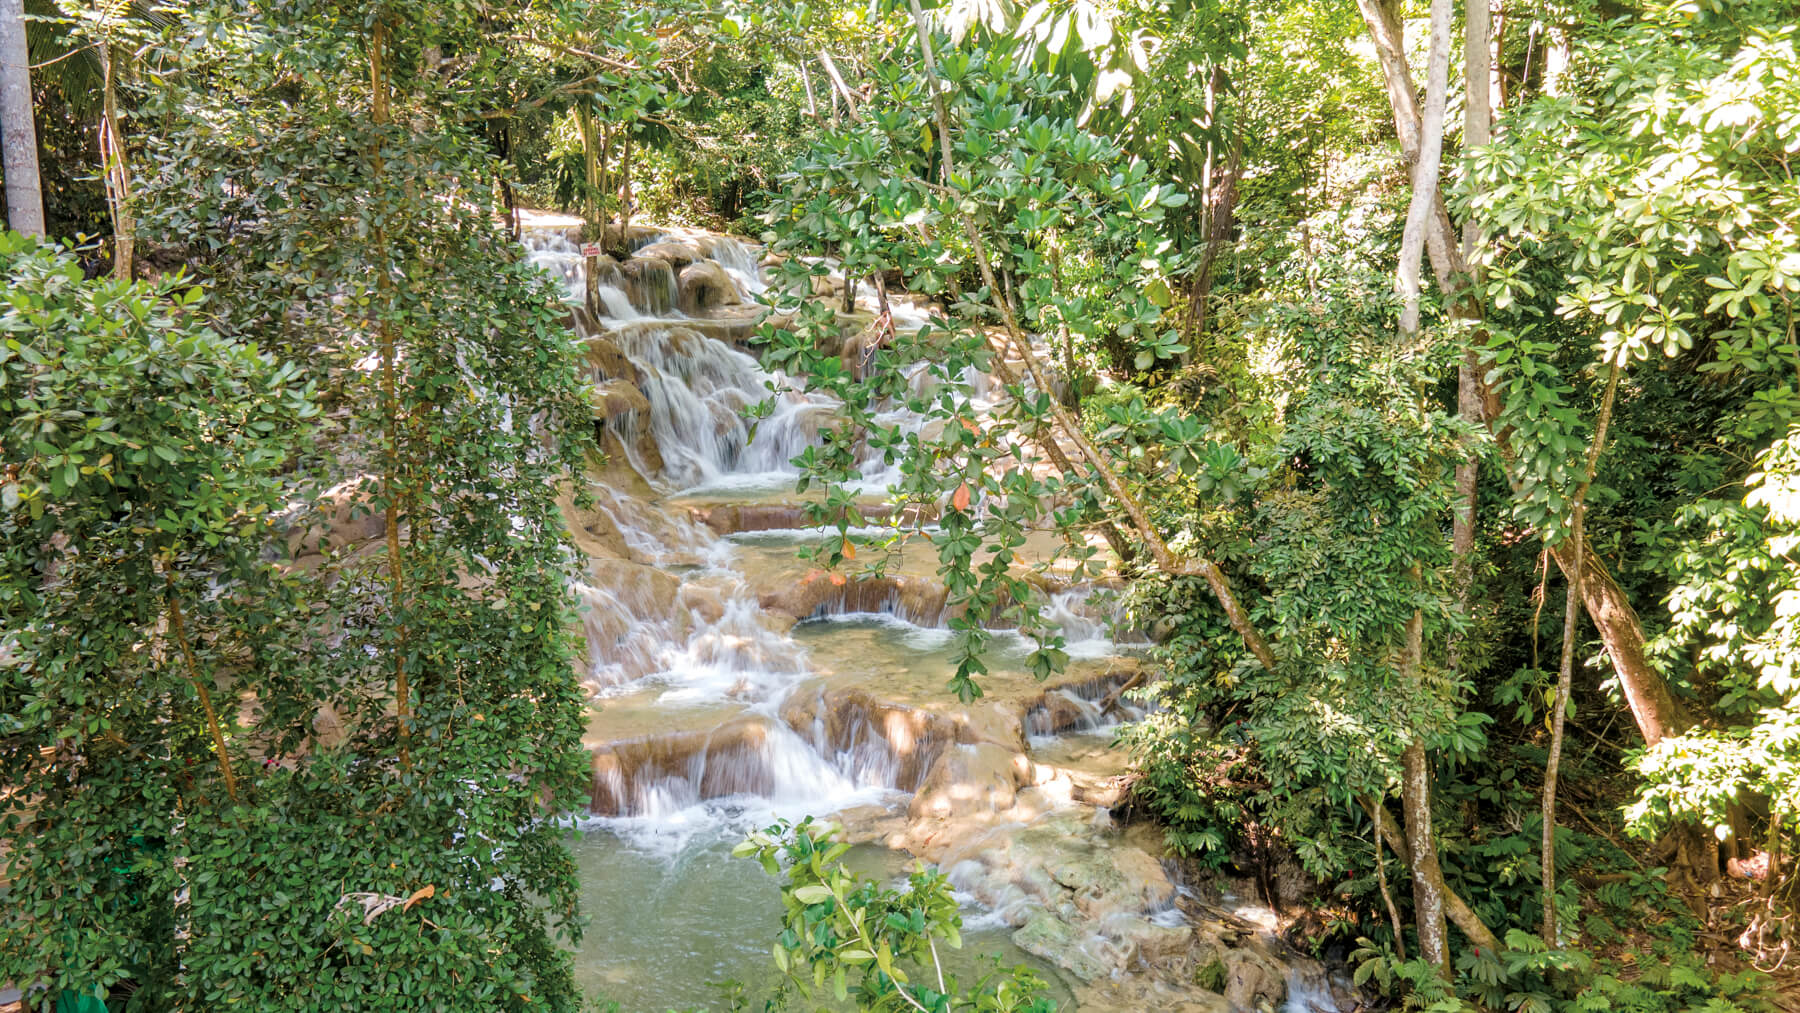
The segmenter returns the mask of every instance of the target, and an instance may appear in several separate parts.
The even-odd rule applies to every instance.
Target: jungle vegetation
[[[866,440],[902,464],[901,501],[948,505],[931,536],[961,615],[1013,611],[1046,674],[1065,660],[1017,570],[977,563],[1053,525],[1085,566],[1120,559],[1132,622],[1157,635],[1151,716],[1125,731],[1138,763],[1135,805],[1189,862],[1245,868],[1291,857],[1317,885],[1295,941],[1348,962],[1372,993],[1424,1010],[1769,1010],[1793,980],[1800,774],[1800,14],[1781,0],[1098,0],[643,4],[526,0],[14,0],[0,6],[9,231],[0,246],[0,871],[0,980],[101,992],[128,982],[130,1009],[580,1009],[563,944],[580,929],[572,865],[553,817],[583,805],[585,768],[557,485],[594,453],[570,335],[548,284],[521,261],[512,208],[555,206],[581,214],[597,239],[637,221],[688,221],[758,237],[795,277],[828,269],[943,300],[951,326],[893,338],[853,372],[832,352],[830,308],[814,302],[760,336],[762,356],[844,401],[841,425],[799,459],[827,522],[854,526],[855,445]],[[832,857],[790,876],[788,917],[838,934],[777,955],[869,1008],[1038,1008],[1029,977],[947,995],[892,974],[887,963],[955,930],[941,880],[856,902],[898,922],[867,939]],[[307,513],[353,509],[384,517],[383,551],[300,570]],[[911,393],[901,369],[920,361],[949,384],[975,366],[1014,392],[998,424],[965,426],[966,401]],[[949,693],[979,695],[987,633],[963,618]],[[774,865],[831,852],[806,826],[745,846]],[[886,427],[876,407],[897,398],[948,424],[917,434]],[[328,702],[342,745],[320,749],[319,703]]]

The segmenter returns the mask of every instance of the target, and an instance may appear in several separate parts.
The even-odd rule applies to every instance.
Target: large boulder
[[[917,791],[935,769],[942,754],[959,740],[962,729],[948,716],[931,710],[884,701],[859,688],[841,688],[812,693],[794,693],[782,709],[781,718],[800,735],[807,738],[828,755],[849,756],[865,775],[876,776],[885,785],[906,791]]]
[[[666,238],[641,247],[635,251],[634,256],[642,258],[652,258],[667,261],[670,266],[678,271],[704,259],[703,255],[697,244],[683,240]]]
[[[735,282],[718,263],[711,261],[698,261],[683,268],[679,276],[680,301],[683,312],[692,315],[722,307],[740,305],[743,300]]]
[[[606,337],[592,337],[584,342],[587,361],[595,373],[595,380],[621,379],[636,383],[639,379],[637,368],[615,341]]]
[[[853,578],[819,569],[762,596],[761,607],[801,620],[818,616],[852,613],[889,613],[921,625],[934,626],[942,623],[947,590],[943,584],[933,579],[898,575]]]
[[[1037,912],[1012,934],[1012,941],[1023,950],[1066,969],[1086,983],[1111,975],[1117,966],[1096,951],[1098,939],[1047,912]]]

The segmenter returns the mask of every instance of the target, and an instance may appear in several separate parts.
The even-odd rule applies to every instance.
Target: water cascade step
[[[1184,921],[1149,837],[1118,839],[1108,814],[1129,784],[1110,729],[1142,711],[1118,692],[1141,678],[1131,633],[1120,632],[1110,602],[1093,587],[1053,585],[1041,617],[1060,632],[1072,661],[1066,674],[1040,685],[1024,663],[1032,646],[1000,611],[986,618],[994,638],[982,700],[962,705],[946,692],[957,612],[923,540],[887,548],[894,565],[880,576],[819,572],[794,554],[837,533],[811,518],[792,463],[835,420],[838,405],[759,363],[743,343],[770,309],[761,248],[736,238],[680,229],[608,230],[603,257],[581,256],[579,221],[531,214],[524,225],[528,256],[557,283],[586,350],[596,430],[610,459],[586,492],[563,503],[583,571],[575,587],[587,651],[582,671],[594,702],[586,738],[592,753],[591,816],[578,851],[597,877],[630,867],[655,900],[594,885],[587,905],[597,924],[577,961],[584,981],[650,1008],[707,1002],[707,979],[765,980],[767,949],[712,939],[720,903],[764,905],[766,925],[748,909],[733,914],[746,926],[773,927],[778,902],[757,869],[737,871],[725,854],[744,831],[780,816],[839,815],[858,846],[897,876],[912,857],[941,863],[972,904],[967,938],[1012,960],[1030,960],[1055,981],[1061,1007],[1131,1008],[1164,984],[1157,967],[1196,959],[1208,937]],[[861,468],[865,503],[851,538],[873,546],[934,520],[934,507],[913,505],[895,516],[881,495],[898,474],[872,453]],[[1253,1004],[1298,999],[1323,1012],[1317,976],[1294,976],[1277,965],[1246,994]],[[996,396],[987,376],[940,377],[921,366],[910,373],[919,393],[949,382],[977,399]],[[928,326],[935,310],[895,292],[896,327]],[[1049,560],[1056,544],[1046,536],[1020,552]],[[872,292],[863,292],[850,331],[873,314]],[[897,405],[886,417],[902,425],[924,425]],[[1132,999],[1103,999],[1101,988],[1126,989]],[[587,305],[590,263],[597,297]],[[753,426],[748,410],[769,406]]]

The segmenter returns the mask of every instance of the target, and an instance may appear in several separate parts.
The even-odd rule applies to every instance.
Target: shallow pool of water
[[[618,1002],[622,1013],[659,1013],[668,1009],[725,1009],[715,982],[741,981],[753,997],[765,994],[779,979],[770,952],[782,912],[777,882],[752,861],[729,856],[742,831],[733,826],[689,839],[668,855],[634,844],[603,826],[583,831],[572,843],[582,881],[582,907],[591,922],[576,955],[576,978],[585,995]],[[1027,963],[1048,981],[1059,1010],[1074,1010],[1067,985],[1055,969],[1015,947],[1005,926],[982,926],[977,910],[963,913],[969,924],[961,951],[941,951],[948,972],[969,982],[991,967],[985,958],[996,957],[1006,964]],[[890,882],[907,873],[910,857],[872,845],[853,849],[844,861],[860,874]]]

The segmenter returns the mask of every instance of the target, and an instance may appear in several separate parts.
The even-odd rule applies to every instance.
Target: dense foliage
[[[564,941],[578,931],[572,866],[552,818],[580,803],[584,775],[558,490],[585,461],[587,406],[554,293],[521,262],[503,213],[522,200],[575,209],[613,250],[647,217],[753,228],[776,256],[763,360],[844,405],[798,465],[833,538],[818,563],[881,570],[892,558],[852,545],[871,462],[899,465],[898,500],[936,551],[958,640],[951,692],[979,696],[993,626],[1018,627],[1042,676],[1067,660],[1038,603],[1045,590],[1119,571],[1129,624],[1153,635],[1150,716],[1121,734],[1137,758],[1135,802],[1196,865],[1253,874],[1292,857],[1311,882],[1301,941],[1350,960],[1369,989],[1428,1008],[1752,1010],[1800,931],[1791,841],[1800,827],[1800,184],[1800,22],[1780,0],[1589,0],[1509,6],[1473,48],[1449,45],[1447,0],[1108,2],[521,4],[218,0],[143,5],[63,0],[28,5],[51,240],[0,237],[0,761],[1,981],[155,1008],[575,1008]],[[941,876],[889,890],[845,874],[827,828],[805,823],[759,834],[746,849],[787,880],[776,952],[794,998],[819,990],[870,1008],[1041,1009],[1038,983],[1015,973],[962,989],[921,976],[957,923]],[[835,286],[933,298],[944,312],[914,334],[810,295]],[[1415,174],[1427,128],[1445,136],[1442,216]],[[1422,248],[1431,269],[1418,328],[1394,277]],[[1027,573],[1027,539],[1057,533],[1063,554]],[[977,400],[974,376],[996,377],[1006,397]]]
[[[554,295],[497,227],[482,180],[489,156],[459,116],[461,82],[431,73],[425,54],[480,37],[480,13],[446,8],[427,36],[382,7],[278,4],[246,14],[232,5],[194,5],[159,44],[189,68],[159,91],[138,202],[141,235],[196,272],[151,283],[85,281],[67,253],[9,238],[6,253],[4,650],[6,903],[0,978],[146,1009],[245,1006],[261,1009],[579,1007],[561,941],[576,932],[573,865],[551,816],[584,800],[586,768],[569,630],[568,552],[555,489],[582,460],[587,407]]]

